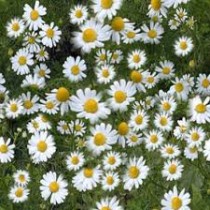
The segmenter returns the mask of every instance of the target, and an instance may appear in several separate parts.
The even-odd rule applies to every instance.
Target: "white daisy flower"
[[[41,126],[41,122],[38,121],[38,119],[33,119],[28,123],[27,124],[27,128],[28,132],[33,134],[34,133],[38,131],[43,130],[43,128]]]
[[[42,46],[41,48],[40,46],[40,50],[36,52],[36,59],[41,62],[45,61],[49,59],[49,53],[44,49],[46,48]]]
[[[13,175],[14,180],[17,185],[21,186],[25,186],[29,183],[30,179],[29,173],[27,171],[23,170],[17,170]]]
[[[145,92],[146,92],[145,85],[144,87],[145,81],[145,77],[146,79],[147,72],[142,70],[132,70],[130,74],[130,78],[133,83],[133,84],[136,88],[136,90],[140,92],[140,91]]]
[[[14,157],[14,151],[15,145],[13,144],[14,143],[10,144],[11,140],[10,139],[4,140],[4,138],[2,137],[0,137],[0,162],[2,163],[6,163],[11,162],[11,161]]]
[[[91,190],[97,186],[97,184],[99,184],[101,178],[102,172],[99,168],[100,167],[93,168],[87,167],[85,168],[84,168],[78,172],[77,173],[73,178],[72,182],[74,187],[79,191],[81,192],[89,190]]]
[[[138,69],[143,66],[146,62],[147,58],[145,52],[146,51],[140,50],[136,50],[132,51],[131,53],[129,53],[127,58],[128,66],[131,69]]]
[[[198,158],[198,154],[199,148],[195,147],[191,147],[187,146],[186,148],[185,146],[184,153],[185,158],[190,159],[192,161],[193,161]],[[207,151],[205,150],[209,150],[207,148],[209,147],[207,146],[208,147],[204,146],[204,148],[203,153],[204,151],[204,156],[207,156]],[[208,146],[208,143],[207,144]]]
[[[124,32],[126,33],[123,33],[122,37],[123,43],[128,44],[129,44],[139,41],[141,39],[140,30],[141,29],[129,29]]]
[[[176,9],[175,19],[179,20],[181,22],[185,22],[188,17],[188,15],[185,9],[183,8],[180,8]]]
[[[112,54],[111,59],[111,63],[118,64],[123,60],[123,52],[120,50],[115,50]]]
[[[69,126],[70,128],[71,133],[75,136],[82,136],[84,135],[86,131],[86,127],[84,122],[78,119],[75,120],[70,122]]]
[[[39,1],[36,1],[33,9],[32,7],[31,7],[27,4],[25,4],[24,9],[23,7],[24,11],[23,18],[25,19],[26,23],[29,27],[29,30],[32,30],[37,31],[39,27],[40,28],[41,28],[44,22],[42,19],[42,16],[46,15],[46,8],[39,4]]]
[[[18,51],[15,56],[11,57],[12,68],[17,74],[18,75],[24,75],[30,73],[30,71],[29,67],[33,65],[34,63],[33,58],[32,60],[33,56],[33,55],[29,53],[29,51],[27,49],[23,48],[19,50]]]
[[[101,201],[96,203],[96,208],[92,209],[95,210],[123,210],[123,208],[120,204],[119,199],[118,201],[116,196],[115,196],[111,198],[109,197],[107,197],[103,199],[101,199]]]
[[[91,153],[94,155],[100,155],[102,151],[109,150],[113,147],[111,146],[117,142],[117,133],[112,127],[110,124],[106,124],[102,123],[98,125],[97,125],[94,127],[90,128],[91,136],[87,137],[87,141],[86,145],[89,150],[93,152]]]
[[[171,30],[177,30],[178,28],[181,24],[182,23],[178,20],[174,18],[170,20],[169,20],[168,24]]]
[[[59,133],[63,135],[70,134],[70,124],[64,121],[59,121],[57,125],[57,130]]]
[[[23,20],[18,18],[14,18],[9,22],[8,22],[6,26],[8,38],[9,37],[13,38],[12,37],[16,38],[20,36],[24,31],[25,29],[25,25]]]
[[[13,203],[21,203],[27,200],[28,199],[29,191],[28,189],[22,186],[16,185],[12,187],[11,187],[10,191],[8,197],[9,195],[9,199],[13,201]]]
[[[39,63],[41,64],[35,66],[34,70],[34,74],[38,76],[38,78],[50,78],[50,75],[48,75],[52,72],[51,71],[47,66],[47,65],[43,63]]]
[[[36,89],[41,89],[45,87],[46,83],[45,84],[45,80],[42,76],[42,78],[37,77],[39,76],[35,74],[34,75],[30,74],[28,76],[27,74],[25,78],[22,82],[21,86],[22,88],[29,87]]]
[[[69,56],[64,63],[63,66],[64,69],[63,70],[64,77],[68,78],[70,81],[75,82],[82,81],[86,76],[85,72],[87,69],[87,67],[84,60],[79,56],[76,57],[76,58]]]
[[[184,189],[179,193],[176,186],[174,186],[173,189],[168,192],[164,194],[164,198],[161,200],[161,204],[162,206],[161,210],[176,210],[174,209],[181,210],[190,210],[191,208],[189,207],[190,201],[191,203],[190,195],[189,193],[185,193],[185,189]]]
[[[120,153],[112,151],[108,152],[103,158],[103,166],[104,170],[114,170],[121,165],[122,161],[122,157],[121,157]]]
[[[96,18],[100,21],[104,20],[107,17],[109,20],[112,19],[113,16],[116,16],[117,12],[117,10],[119,10],[122,4],[122,0],[92,0],[93,3],[92,8],[95,14],[96,14]]]
[[[166,179],[167,181],[171,181],[180,179],[182,176],[183,169],[184,167],[181,163],[181,162],[175,159],[173,160],[168,160],[168,161],[164,163],[164,167],[162,171],[162,176],[167,178]]]
[[[205,141],[205,143],[203,151],[204,156],[208,162],[209,160],[210,162],[210,140],[206,140],[208,141]]]
[[[59,41],[61,36],[61,32],[57,26],[55,26],[53,22],[52,23],[51,22],[49,26],[48,24],[43,25],[41,29],[43,29],[39,32],[41,39],[42,37],[42,44],[46,46],[46,47],[50,47],[51,48],[56,46]]]
[[[47,162],[52,156],[55,153],[56,149],[54,140],[53,136],[48,134],[48,132],[44,131],[40,131],[42,132],[37,132],[31,136],[31,137],[29,140],[28,145],[27,147],[32,160],[35,164],[37,164],[41,162]]]
[[[144,84],[145,82],[145,87],[149,89],[150,89],[156,86],[156,85],[159,81],[159,79],[157,73],[155,72],[152,73],[148,71],[145,71],[145,80]]]
[[[175,42],[174,46],[175,50],[175,54],[178,56],[185,56],[189,54],[193,49],[194,46],[193,43],[192,39],[188,37],[184,36],[181,37]]]
[[[174,7],[175,8],[179,6],[179,5],[183,3],[184,4],[189,3],[187,2],[191,0],[165,0],[164,3],[167,7]]]
[[[144,43],[159,44],[160,42],[161,37],[162,39],[162,34],[164,33],[164,29],[159,23],[155,23],[151,21],[149,27],[145,24],[140,28],[144,31],[141,34],[141,38]]]
[[[195,79],[197,80],[196,85],[197,90],[196,91],[201,94],[205,95],[209,95],[210,91],[210,74],[208,75],[203,74],[199,74],[199,76]]]
[[[118,173],[114,172],[106,172],[102,177],[101,181],[102,189],[105,191],[112,191],[119,185],[120,181]]]
[[[123,147],[125,147],[125,142],[126,144],[127,139],[129,136],[130,132],[130,128],[128,123],[124,121],[123,121],[119,123],[117,127],[118,135],[118,143]]]
[[[173,121],[171,117],[168,113],[160,113],[162,114],[157,113],[155,116],[154,125],[162,131],[171,131],[173,125]]]
[[[31,53],[37,52],[40,51],[40,47],[39,44],[41,41],[36,32],[28,32],[30,33],[26,33],[24,37],[23,44],[23,45],[26,49],[27,50]]]
[[[107,101],[111,109],[115,111],[125,111],[128,109],[128,105],[133,101],[135,100],[134,96],[136,92],[136,89],[132,82],[126,82],[126,80],[122,79],[118,81],[114,81],[114,82],[110,87],[110,88],[107,92],[111,97]]]
[[[59,110],[58,104],[54,101],[52,100],[45,100],[41,99],[40,101],[39,108],[41,112],[46,113],[52,115],[57,114]]]
[[[126,173],[123,177],[124,187],[125,190],[127,190],[131,191],[132,188],[136,188],[137,190],[143,183],[143,181],[148,175],[149,168],[146,164],[145,166],[145,161],[142,156],[139,158],[135,157],[129,160],[129,162],[127,165],[127,169]]]
[[[43,175],[43,177],[40,182],[41,184],[40,189],[42,198],[46,201],[49,197],[50,199],[50,203],[54,205],[63,203],[65,199],[68,194],[68,189],[67,191],[68,184],[66,180],[64,179],[62,175],[59,175],[59,176],[54,172],[51,171]]]
[[[88,14],[88,10],[86,6],[82,5],[78,5],[80,4],[76,5],[72,8],[71,8],[69,13],[70,21],[73,24],[81,25],[82,24],[86,21],[84,20],[87,20]]]
[[[159,108],[160,112],[165,112],[169,114],[174,114],[172,113],[176,110],[177,104],[173,96],[167,96],[169,97],[165,97],[161,99],[160,100]]]
[[[5,110],[7,118],[11,118],[14,119],[18,117],[23,113],[23,104],[21,100],[15,99],[11,99],[13,100],[9,100],[5,105]]]
[[[95,90],[91,90],[90,88],[87,88],[84,90],[81,89],[77,90],[76,95],[71,97],[71,110],[78,113],[77,116],[79,118],[84,118],[89,120],[92,124],[99,120],[100,119],[106,119],[107,117],[110,113],[110,111],[106,106],[104,102],[100,102],[102,95],[97,93]]]
[[[110,61],[112,54],[109,50],[104,49],[100,49],[98,50],[97,50],[95,58],[95,63],[99,65],[104,64],[110,63]]]
[[[151,0],[149,7],[149,9],[148,16],[150,17],[156,15],[164,15],[162,16],[167,17],[166,12],[167,14],[167,10],[164,0]]]
[[[71,171],[72,170],[76,171],[81,168],[84,164],[85,160],[83,153],[77,151],[75,152],[71,152],[70,155],[69,154],[66,158],[66,161],[67,169]]]
[[[174,77],[175,74],[173,73],[175,72],[174,65],[171,61],[166,60],[164,61],[162,63],[162,61],[158,64],[160,65],[156,67],[155,70],[156,71],[159,73],[158,76],[161,79],[169,79],[173,77]]]
[[[162,146],[160,150],[161,154],[162,157],[166,159],[172,159],[178,157],[181,153],[181,152],[178,147],[177,145],[170,144],[166,144]]]
[[[109,40],[110,34],[110,27],[107,25],[103,25],[103,24],[98,22],[93,19],[89,20],[88,20],[84,23],[85,24],[79,27],[80,31],[78,32],[73,32],[73,37],[71,40],[71,41],[76,49],[79,48],[81,48],[82,52],[86,53],[90,53],[91,50],[97,47],[103,47],[105,41]]]
[[[126,139],[127,141],[126,142],[129,147],[134,147],[142,143],[143,141],[142,134],[140,133],[135,132],[131,131],[129,134],[127,139]]]
[[[182,119],[177,121],[177,125],[178,124],[175,128],[173,132],[173,133],[176,138],[184,140],[185,138],[186,132],[187,134],[190,125],[189,121],[186,120],[186,118],[182,118]]]

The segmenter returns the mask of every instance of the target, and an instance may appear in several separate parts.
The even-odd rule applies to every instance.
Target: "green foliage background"
[[[36,166],[30,163],[27,154],[26,146],[27,142],[16,136],[17,146],[20,150],[16,151],[17,160],[10,164],[0,164],[0,210],[17,210],[21,209],[34,210],[44,209],[81,210],[85,210],[94,206],[95,202],[107,195],[98,188],[91,192],[81,194],[69,186],[69,195],[64,204],[55,207],[44,201],[40,196],[39,181],[45,172],[53,169],[58,173],[64,173],[66,179],[70,180],[73,174],[65,169],[65,152],[68,152],[68,148],[72,146],[71,141],[71,137],[65,140],[66,144],[61,144],[62,138],[56,135],[56,141],[59,151],[62,151],[46,164]],[[143,148],[136,150],[136,153],[144,155],[147,160],[148,165],[152,167],[150,175],[141,188],[128,193],[122,189],[110,194],[117,194],[121,201],[125,205],[127,210],[141,210],[160,209],[160,201],[166,191],[177,183],[180,187],[184,187],[192,194],[192,210],[210,210],[210,164],[207,164],[202,157],[192,163],[188,160],[184,160],[185,170],[182,179],[176,182],[165,183],[160,174],[163,162],[157,153],[145,153]],[[195,68],[188,67],[189,59],[184,59],[180,62],[179,58],[174,56],[173,61],[178,66],[177,70],[177,74],[191,73],[195,76],[201,73],[210,73],[210,0],[191,0],[191,4],[187,5],[189,14],[197,20],[193,34],[196,48],[190,59],[194,59],[196,64]],[[68,15],[71,5],[78,3],[90,4],[90,0],[42,0],[40,1],[47,9],[47,15],[44,20],[49,23],[53,21],[59,26],[63,33],[61,43],[56,50],[56,52],[51,52],[52,58],[48,64],[52,72],[52,79],[44,91],[46,92],[56,86],[64,83],[71,88],[73,93],[79,86],[73,87],[65,81],[59,79],[59,75],[62,75],[62,64],[66,57],[76,52],[72,52],[70,42],[70,32],[74,30],[69,23]],[[15,75],[11,69],[10,58],[13,53],[20,47],[21,40],[15,41],[7,37],[5,28],[7,21],[16,16],[19,17],[23,14],[23,7],[26,2],[33,6],[34,0],[0,0],[0,72],[4,74],[7,81],[7,86],[14,97],[20,94],[16,89],[20,82],[19,78],[16,79]],[[25,167],[29,170],[32,180],[29,186],[31,193],[28,201],[23,204],[13,204],[9,201],[7,196],[9,188],[12,184],[11,174],[21,167]],[[124,0],[123,6],[119,13],[120,16],[126,17],[140,27],[146,19],[146,15],[149,0]],[[146,48],[147,52],[151,52],[151,55],[158,59],[160,53],[167,57],[167,54],[173,55],[173,49],[171,42],[178,36],[171,31],[165,39],[164,37],[165,48]],[[11,126],[20,126],[22,122],[8,122],[0,128],[2,134],[6,133]],[[125,51],[139,47],[143,44],[135,44],[119,47]],[[91,69],[94,64],[90,55],[85,58]],[[127,68],[124,62],[119,68],[123,75]],[[185,107],[181,107],[179,115],[182,116]],[[183,32],[190,33],[183,28]],[[21,121],[26,121],[23,117]],[[60,164],[54,165],[55,162]]]

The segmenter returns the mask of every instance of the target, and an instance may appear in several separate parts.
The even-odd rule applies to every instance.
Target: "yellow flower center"
[[[93,42],[97,40],[97,33],[94,29],[90,28],[86,29],[83,31],[83,40],[88,43]]]
[[[200,136],[197,132],[193,132],[191,135],[192,140],[194,141],[198,141],[200,137]]]
[[[43,57],[45,56],[45,52],[42,48],[39,53],[40,56]]]
[[[73,67],[72,65],[71,72],[73,75],[78,75],[80,71],[80,69],[78,65],[74,65]]]
[[[7,153],[8,151],[8,146],[6,144],[2,144],[1,146],[0,144],[0,152],[3,153]]]
[[[99,58],[101,61],[105,61],[106,59],[106,54],[101,54]]]
[[[112,176],[108,176],[106,180],[106,181],[108,185],[112,185],[114,182],[114,180]]]
[[[59,185],[56,181],[52,181],[54,182],[51,182],[49,186],[49,191],[50,189],[51,193],[55,193],[59,191],[60,186]]]
[[[168,154],[173,154],[174,153],[174,149],[172,147],[168,147],[167,146],[166,151]]]
[[[53,102],[49,101],[47,103],[46,101],[45,107],[48,109],[53,109],[54,107],[54,106]]]
[[[170,72],[170,68],[169,67],[165,67],[162,69],[162,73],[168,75]]]
[[[123,18],[119,17],[115,17],[112,21],[111,26],[114,31],[118,31],[118,32],[123,30],[125,26],[125,24]]]
[[[205,105],[202,103],[201,103],[197,105],[196,106],[195,108],[196,112],[201,113],[207,112],[206,111],[206,105]]]
[[[16,197],[20,198],[21,197],[23,196],[23,188],[19,187],[16,191],[15,193]]]
[[[117,60],[119,56],[117,53],[114,53],[112,57],[114,60]]]
[[[47,149],[47,145],[45,141],[42,140],[41,139],[37,145],[37,150],[40,152],[44,153]]]
[[[36,10],[32,10],[30,14],[30,16],[31,20],[36,21],[39,17],[39,12]]]
[[[33,106],[33,102],[29,100],[25,100],[27,101],[24,101],[24,108],[27,109],[31,109]]]
[[[113,0],[101,0],[101,7],[104,9],[110,9],[111,8],[113,4]]]
[[[154,77],[153,76],[149,76],[147,79],[147,82],[151,84],[154,82]]]
[[[35,42],[35,38],[31,36],[29,36],[28,39],[28,41],[30,44],[34,44]]]
[[[19,23],[16,22],[12,24],[12,30],[14,31],[18,31],[20,28]]]
[[[94,172],[93,169],[89,168],[85,168],[83,172],[85,177],[87,178],[91,178],[92,177]]]
[[[202,86],[205,88],[208,88],[210,84],[210,81],[208,79],[204,79],[202,82]]]
[[[39,126],[38,122],[34,121],[33,120],[32,124],[35,129],[38,129],[39,127]]]
[[[198,148],[197,150],[197,147],[193,147],[191,148],[190,149],[190,153],[192,153],[192,154],[197,152]]]
[[[61,102],[65,102],[69,99],[70,95],[69,91],[65,88],[64,87],[60,87],[57,91],[56,95],[56,99]]]
[[[46,36],[51,39],[52,38],[54,37],[54,33],[55,33],[53,29],[52,28],[48,28],[46,32]]]
[[[127,37],[130,39],[134,38],[136,35],[136,33],[132,31],[128,31],[130,32],[127,32]]]
[[[108,70],[109,69],[103,69],[102,72],[102,76],[106,78],[108,78],[110,74]]]
[[[89,99],[85,102],[84,106],[84,110],[88,113],[92,113],[93,114],[97,112],[98,110],[98,102],[94,99]]]
[[[20,174],[18,178],[20,182],[24,183],[26,180],[24,175],[22,173],[21,176]]]
[[[18,60],[19,65],[21,65],[21,66],[26,64],[27,60],[25,56],[20,56]]]
[[[170,174],[175,174],[177,169],[177,166],[175,164],[171,164],[168,170],[169,170]]]
[[[136,142],[138,141],[138,136],[134,135],[132,136],[131,136],[130,140],[135,143]]]
[[[161,117],[160,122],[160,123],[162,126],[166,126],[168,123],[168,119],[165,117]]]
[[[94,142],[96,146],[101,146],[105,144],[106,142],[106,136],[102,133],[97,133],[94,137]]]
[[[186,41],[181,41],[180,43],[180,47],[182,50],[186,50],[188,46]]]
[[[182,208],[182,200],[178,197],[173,197],[171,201],[171,206],[173,210],[179,210],[180,208],[181,206]]]
[[[46,74],[45,71],[46,70],[40,69],[38,73],[40,77],[45,77]]]
[[[79,162],[79,158],[76,156],[74,156],[71,158],[71,162],[73,165],[77,165]]]
[[[10,111],[15,112],[19,109],[18,108],[17,104],[14,103],[10,105]]]
[[[107,206],[105,206],[100,209],[101,210],[112,210]]]
[[[182,92],[184,89],[184,87],[182,83],[177,83],[176,82],[175,87],[176,92]]]
[[[166,102],[165,101],[162,105],[163,110],[167,111],[171,109],[171,107],[170,103]]]
[[[152,143],[156,143],[158,140],[158,139],[157,135],[153,134],[150,136],[150,140]]]
[[[140,83],[142,81],[143,77],[141,73],[137,71],[133,70],[131,73],[130,77],[133,82],[136,83]]]
[[[141,125],[143,121],[143,116],[141,115],[137,115],[139,116],[136,116],[135,120],[136,124]]]
[[[116,160],[114,156],[110,156],[108,159],[108,163],[111,165],[114,165],[116,162]]]
[[[149,30],[149,32],[147,34],[149,38],[153,39],[157,37],[157,31],[153,29],[151,30]]]
[[[153,10],[158,11],[161,7],[161,0],[151,0],[151,5],[152,9],[155,9]]]
[[[79,9],[75,11],[75,14],[76,18],[81,18],[83,15],[82,11]]]
[[[133,55],[133,62],[135,63],[139,63],[141,61],[141,57],[137,54]]]
[[[129,131],[129,127],[127,123],[125,122],[121,122],[118,126],[118,133],[123,136],[125,136]]]
[[[119,91],[121,90],[117,91],[116,91],[114,95],[115,101],[118,103],[122,103],[126,100],[127,96],[127,94],[123,91]]]
[[[131,166],[128,171],[128,174],[130,178],[134,179],[138,177],[140,173],[140,170],[135,166]]]
[[[77,131],[81,131],[82,127],[82,126],[78,124],[76,125],[75,126],[75,130]]]

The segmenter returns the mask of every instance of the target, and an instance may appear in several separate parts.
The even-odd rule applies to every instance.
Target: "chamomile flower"
[[[125,32],[122,36],[123,43],[128,44],[129,44],[139,41],[141,39],[140,30],[141,29],[129,29],[125,31]]]
[[[144,43],[159,44],[160,42],[161,37],[162,39],[162,34],[164,33],[164,29],[163,28],[159,23],[155,23],[151,21],[149,28],[145,23],[141,28],[143,32],[141,34],[141,38]]]
[[[181,25],[180,21],[174,18],[170,20],[169,20],[168,24],[171,30],[177,30],[180,25]]]
[[[123,210],[123,208],[120,204],[119,199],[118,201],[116,196],[115,196],[111,198],[109,197],[107,197],[103,199],[101,199],[101,201],[96,203],[96,208],[92,209],[95,210]]]
[[[162,113],[160,114],[156,114],[155,117],[154,123],[156,127],[163,131],[169,131],[171,130],[173,125],[173,121],[171,117],[170,117],[168,113]]]
[[[48,60],[49,58],[49,54],[45,49],[45,47],[40,47],[40,50],[36,52],[36,58],[37,60],[42,62]]]
[[[103,47],[105,41],[109,40],[110,34],[110,27],[107,25],[103,25],[103,24],[98,22],[93,19],[89,20],[88,20],[78,29],[81,31],[77,32],[73,32],[73,37],[71,40],[71,41],[76,49],[79,48],[81,48],[82,52],[86,53],[90,53],[91,50],[97,47]]]
[[[182,165],[180,161],[176,160],[168,160],[168,161],[164,163],[164,167],[162,171],[162,176],[167,178],[166,179],[167,181],[171,181],[180,179],[182,175],[183,169],[184,166]]]
[[[188,146],[193,147],[195,146],[198,147],[201,145],[204,140],[206,135],[204,131],[201,127],[193,127],[193,128],[189,130],[189,131],[186,135],[185,141],[186,140],[188,144]]]
[[[176,186],[174,186],[173,189],[168,192],[164,194],[164,198],[161,200],[162,210],[176,210],[174,209],[181,210],[190,210],[191,208],[189,207],[190,201],[191,203],[190,194],[185,192],[185,189],[184,189],[179,193]]]
[[[94,127],[90,128],[91,136],[87,137],[87,147],[91,152],[92,150],[93,155],[100,155],[102,151],[109,150],[113,147],[111,145],[115,144],[117,141],[117,132],[114,130],[113,130],[111,125],[110,124],[106,124],[102,123],[98,125],[97,125]]]
[[[22,81],[21,86],[22,88],[29,87],[36,89],[41,89],[45,87],[46,83],[45,84],[45,80],[42,76],[41,78],[37,76],[39,75],[35,74],[33,75],[31,74],[27,75],[26,75],[25,79]]]
[[[47,162],[48,158],[49,160],[55,152],[56,150],[55,144],[53,136],[48,134],[48,132],[44,131],[40,131],[42,132],[37,132],[31,136],[31,137],[28,143],[28,150],[30,155],[33,162],[37,164],[41,162]]]
[[[123,52],[120,50],[115,50],[112,54],[111,59],[111,63],[118,64],[123,60]]]
[[[37,31],[39,27],[40,28],[41,28],[44,22],[42,19],[42,16],[46,15],[46,8],[39,4],[39,1],[36,1],[33,9],[32,7],[31,7],[27,4],[25,4],[24,9],[23,7],[24,11],[23,17],[25,20],[28,27],[29,25],[29,30],[32,30]]]
[[[14,56],[10,59],[12,64],[12,68],[17,74],[18,75],[24,75],[30,73],[30,71],[29,67],[33,65],[34,63],[33,58],[32,60],[33,56],[33,55],[29,53],[27,49],[23,48],[21,49],[17,52],[15,56]]]
[[[54,101],[60,106],[60,110],[61,114],[62,115],[67,112],[69,111],[70,107],[70,101],[71,97],[70,92],[66,87],[60,87],[56,89],[53,89],[50,94],[49,92],[47,95],[47,100],[50,100]]]
[[[165,0],[164,3],[167,7],[172,7],[176,8],[177,7],[181,4],[184,3],[185,4],[189,1],[191,0]]]
[[[178,56],[185,56],[189,54],[193,49],[194,46],[193,43],[192,39],[188,37],[184,36],[181,37],[176,41],[174,45],[175,53]]]
[[[143,134],[145,135],[144,139],[146,146],[146,148],[150,151],[154,150],[160,147],[162,144],[164,140],[162,132],[161,132],[157,130],[154,130],[150,131],[148,133],[148,131]]]
[[[209,92],[210,94],[210,74],[208,75],[203,74],[199,74],[199,77],[198,75],[196,84],[197,90],[197,92],[204,95],[210,95]]]
[[[42,179],[40,181],[41,185],[40,187],[41,195],[44,200],[46,200],[50,198],[50,203],[55,205],[63,203],[65,199],[68,194],[68,189],[67,191],[68,184],[66,180],[64,179],[62,175],[59,175],[59,176],[54,172],[51,171],[43,175]]]
[[[38,76],[38,78],[50,78],[50,75],[48,75],[52,72],[51,71],[47,66],[47,65],[43,63],[39,63],[41,64],[35,66],[34,70],[34,74]]]
[[[34,113],[38,111],[39,109],[39,103],[38,105],[39,97],[36,95],[32,96],[31,93],[32,92],[27,92],[26,94],[22,94],[20,97],[23,103],[23,108],[24,108],[22,113],[25,114],[29,115]]]
[[[140,91],[145,92],[146,92],[145,85],[144,86],[145,82],[145,78],[147,74],[147,72],[146,71],[138,70],[132,70],[130,76],[131,82],[132,80],[134,87],[135,85],[136,90],[140,92]]]
[[[59,110],[58,104],[54,101],[52,100],[45,100],[41,99],[40,101],[39,108],[41,112],[46,113],[52,115],[57,114]]]
[[[71,152],[70,155],[69,154],[66,158],[66,163],[68,171],[69,170],[73,170],[75,171],[81,168],[83,165],[85,161],[85,159],[83,153],[76,151],[75,152]]]
[[[125,147],[125,144],[129,135],[130,131],[130,128],[128,123],[124,121],[120,122],[117,126],[118,138],[118,142],[121,146],[122,144],[122,147]]]
[[[80,25],[84,23],[88,16],[88,10],[86,6],[82,5],[78,5],[80,4],[76,5],[72,8],[71,9],[69,13],[70,21],[73,25],[74,24]]]
[[[177,145],[170,144],[166,144],[162,146],[160,150],[161,154],[162,157],[166,159],[172,159],[178,157],[181,153],[181,152],[178,147]]]
[[[101,181],[102,189],[105,191],[112,191],[119,185],[120,181],[118,173],[114,172],[106,172],[102,177]]]
[[[31,53],[33,53],[39,51],[40,49],[39,43],[41,42],[39,37],[38,36],[36,32],[28,32],[30,33],[26,33],[26,36],[25,34],[23,45],[26,49],[27,50]]]
[[[169,97],[164,97],[164,98],[160,100],[159,108],[161,112],[165,112],[169,114],[173,114],[173,113],[176,109],[177,105],[175,99],[171,96],[167,96]]]
[[[25,186],[29,183],[30,179],[29,173],[27,171],[23,170],[17,170],[13,175],[14,180],[17,185],[21,186]]]
[[[0,137],[0,162],[2,163],[6,163],[11,162],[11,161],[14,157],[14,150],[15,146],[12,142],[11,144],[11,140],[9,139],[6,140],[2,137]]]
[[[28,199],[29,191],[28,189],[22,186],[16,185],[14,186],[10,189],[9,195],[8,195],[10,200],[11,200],[15,203],[21,203],[27,200]]]
[[[53,22],[51,23],[49,24],[51,25],[45,24],[43,25],[41,29],[42,29],[39,33],[42,40],[41,40],[43,45],[47,46],[45,47],[49,47],[51,48],[56,46],[60,39],[61,33],[61,32],[57,26],[55,26]]]
[[[107,17],[109,19],[113,19],[111,18],[117,14],[117,10],[119,10],[122,4],[122,0],[92,0],[93,4],[92,6],[93,10],[96,15],[96,17],[99,21],[103,20]]]
[[[142,143],[143,141],[142,134],[140,133],[135,132],[131,131],[129,134],[127,139],[126,139],[127,141],[126,142],[129,147],[134,147]]]
[[[75,58],[74,58],[70,56],[70,57],[67,58],[63,65],[63,71],[64,77],[68,78],[70,81],[75,82],[82,81],[86,76],[85,72],[87,69],[85,62],[80,56],[78,56]]]
[[[149,117],[145,111],[140,109],[141,110],[136,110],[132,113],[130,118],[129,125],[134,131],[141,131],[145,129],[146,128],[147,128],[149,120]]]
[[[108,103],[111,109],[115,111],[125,111],[128,109],[128,105],[135,99],[134,96],[136,92],[136,89],[132,82],[126,82],[126,80],[122,79],[119,81],[114,81],[114,82],[110,87],[110,89],[106,92],[112,97],[108,99]]]
[[[109,50],[103,49],[99,49],[96,53],[95,59],[95,63],[99,64],[99,65],[103,64],[101,65],[105,64],[110,63],[110,61],[112,54]]]
[[[104,170],[114,170],[121,165],[122,161],[122,157],[121,157],[120,153],[112,151],[108,152],[103,158],[103,166]]]
[[[91,190],[96,187],[99,183],[101,178],[102,172],[99,168],[99,167],[94,168],[86,167],[84,168],[78,172],[77,173],[73,178],[72,182],[74,187],[79,191],[81,192],[89,190]]]
[[[177,121],[177,125],[178,124],[175,128],[173,132],[174,136],[179,139],[183,139],[181,140],[185,139],[185,136],[188,131],[190,124],[188,120],[185,119],[187,118],[182,118],[182,119]]]
[[[145,161],[142,156],[139,158],[135,157],[129,160],[126,171],[125,175],[123,176],[124,188],[126,190],[132,191],[130,190],[133,188],[134,188],[138,189],[140,185],[144,184],[143,183],[143,180],[148,176],[149,168],[146,164],[145,166]]]
[[[196,146],[192,147],[187,146],[186,148],[185,146],[184,152],[185,158],[190,159],[192,161],[193,161],[198,158],[198,154],[199,148],[195,147]],[[207,156],[206,146],[204,146],[204,151],[203,149],[204,155],[205,156]],[[207,140],[206,142],[208,142]]]
[[[34,133],[38,131],[42,130],[41,123],[37,120],[39,119],[32,119],[31,121],[27,123],[27,129],[29,133]]]
[[[14,119],[20,116],[23,112],[23,104],[21,100],[16,99],[13,99],[9,100],[5,105],[5,109],[6,115],[9,119],[10,118]]]
[[[6,30],[7,28],[7,33],[8,37],[9,37],[13,38],[12,37],[16,38],[20,36],[24,31],[25,29],[25,25],[23,20],[18,18],[15,18],[11,19],[11,21],[7,23]]]
[[[160,79],[169,79],[173,77],[174,77],[175,74],[173,73],[175,72],[174,65],[171,61],[166,60],[164,61],[162,63],[162,61],[158,64],[160,65],[156,67],[155,70],[157,73],[158,71],[158,75]]]
[[[86,127],[84,122],[78,119],[74,120],[76,121],[71,121],[69,125],[71,133],[75,136],[82,136],[84,135],[86,131]]]
[[[106,106],[104,102],[100,102],[102,95],[98,93],[94,90],[92,90],[88,88],[87,88],[84,90],[81,89],[77,90],[76,95],[72,96],[71,99],[71,110],[75,112],[77,112],[77,117],[79,118],[83,118],[87,119],[92,123],[94,123],[100,119],[105,119],[110,113],[110,111]]]
[[[159,79],[157,73],[155,72],[152,73],[148,71],[146,71],[145,74],[145,80],[144,84],[145,82],[145,87],[149,89],[154,88],[152,87],[156,87],[155,86],[159,81]]]
[[[146,51],[140,50],[135,50],[129,53],[127,58],[128,66],[131,69],[138,69],[146,63],[147,58],[145,52]]]
[[[149,7],[149,9],[148,16],[150,17],[156,15],[164,15],[162,16],[166,17],[167,10],[164,0],[151,0]]]
[[[105,65],[107,64],[100,66],[97,67],[95,71],[96,71],[97,81],[100,84],[107,84],[111,82],[115,76],[116,74],[115,69],[113,65]]]
[[[182,8],[177,8],[179,9],[176,9],[175,19],[179,20],[181,22],[185,22],[188,17],[186,10]]]
[[[193,121],[197,123],[198,124],[203,124],[209,122],[210,122],[210,105],[209,103],[210,99],[208,96],[203,102],[200,97],[201,96],[197,96],[190,100],[190,111],[191,121]]]
[[[210,161],[210,140],[209,140],[205,141],[205,143],[203,153],[207,161]]]

